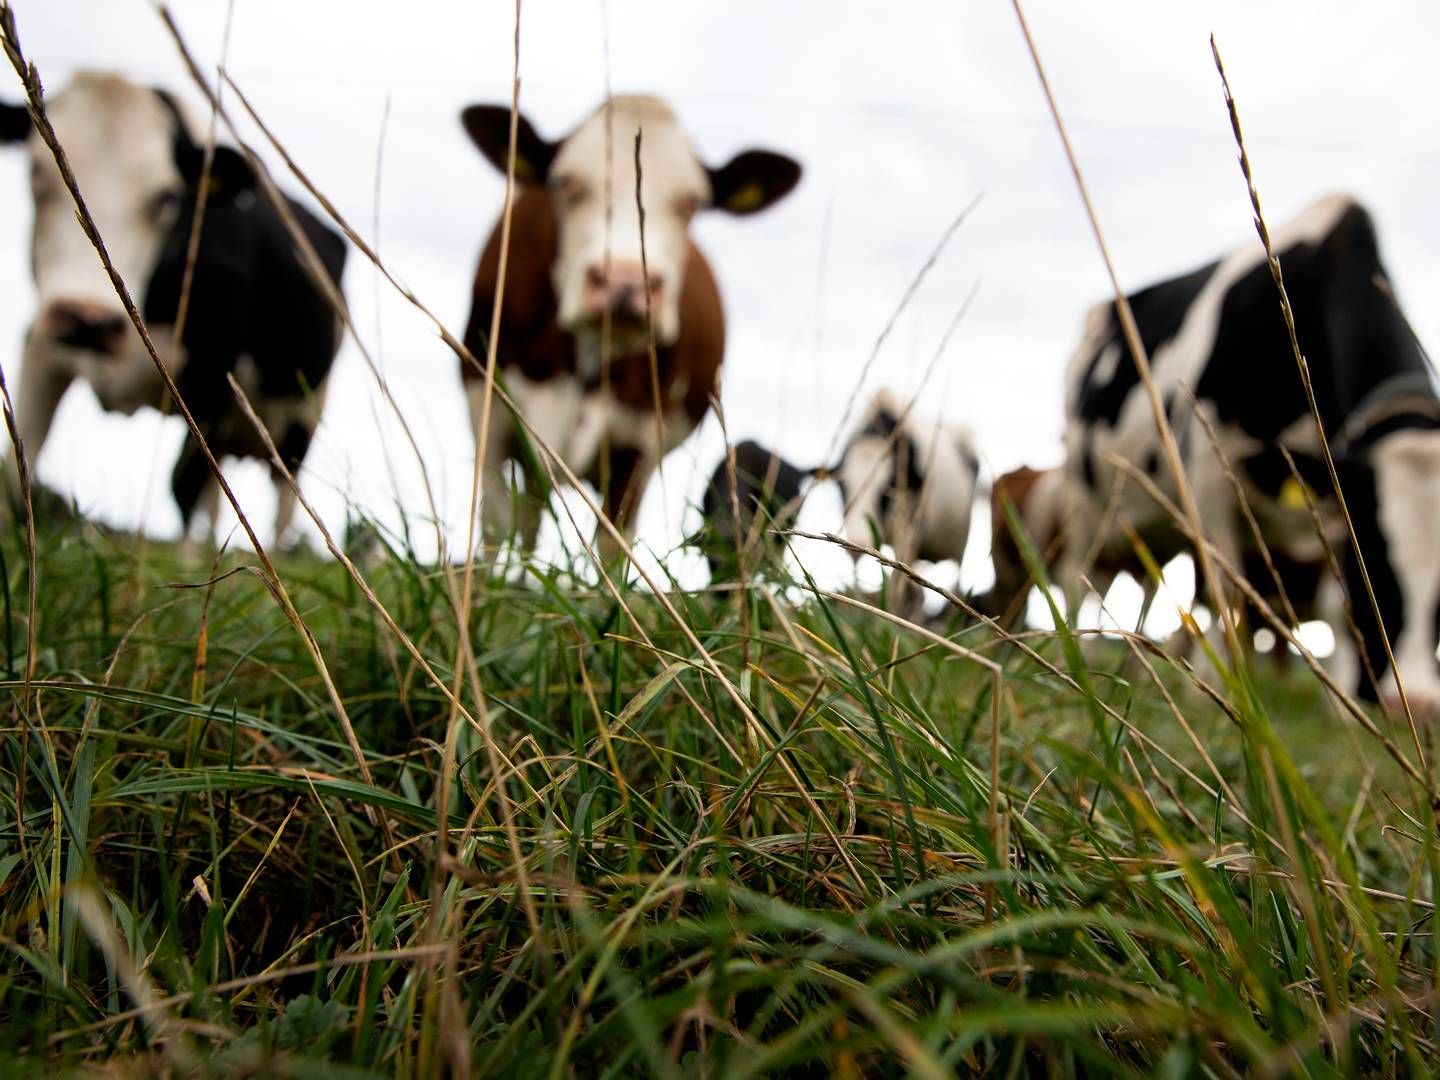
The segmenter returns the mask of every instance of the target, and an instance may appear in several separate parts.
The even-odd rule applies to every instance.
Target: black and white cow
[[[877,541],[891,545],[898,562],[961,560],[965,551],[980,465],[968,433],[962,428],[914,419],[887,389],[874,395],[833,473],[844,498],[843,535],[852,542],[869,545]]]
[[[771,529],[792,524],[807,483],[828,470],[799,468],[753,440],[744,440],[733,447],[733,482],[729,454],[718,463],[708,483],[702,501],[703,526],[690,541],[700,547],[709,564],[712,581],[735,566],[741,546],[752,544],[762,550],[774,550],[775,544]]]
[[[246,390],[286,461],[298,469],[311,442],[341,331],[337,315],[306,274],[280,216],[257,192],[258,179],[241,153],[223,146],[215,152],[183,340],[177,344],[173,336],[203,160],[199,129],[169,94],[111,74],[83,73],[47,101],[47,111],[113,261],[135,296],[154,339],[216,456],[268,457],[258,436],[236,407],[226,376],[232,373]],[[25,144],[30,157],[34,213],[32,267],[38,295],[38,309],[26,335],[16,411],[19,431],[32,464],[41,452],[61,397],[76,378],[88,382],[105,410],[131,414],[142,406],[161,406],[163,384],[83,231],[55,163],[21,106],[0,105],[0,141]],[[204,502],[213,528],[218,492],[199,448],[188,439],[172,475],[172,490],[188,532],[196,507]],[[337,286],[347,254],[342,238],[296,202],[288,204]],[[276,537],[283,537],[293,512],[294,495],[277,475]]]
[[[1412,701],[1440,705],[1440,670],[1436,661],[1437,617],[1440,613],[1440,395],[1427,357],[1396,301],[1379,255],[1376,232],[1369,214],[1349,197],[1332,195],[1272,233],[1317,402],[1403,683]],[[1293,598],[1303,610],[1333,605],[1339,587],[1318,571],[1325,559],[1300,484],[1320,496],[1349,596],[1383,700],[1393,706],[1393,682],[1357,563],[1340,522],[1273,280],[1257,242],[1217,262],[1135,293],[1129,300],[1209,535],[1222,556],[1258,575],[1249,537],[1212,442],[1194,412],[1198,406],[1215,426],[1223,455],[1234,465],[1268,546],[1283,554],[1290,584],[1312,582],[1312,595]],[[1066,551],[1129,544],[1122,535],[1096,536],[1108,504],[1133,524],[1162,560],[1185,549],[1178,531],[1136,483],[1125,483],[1117,458],[1143,469],[1172,497],[1174,485],[1162,458],[1153,414],[1110,303],[1094,308],[1068,375],[1067,445],[1071,490],[1081,494]],[[1302,478],[1295,482],[1281,450],[1292,452]],[[1354,655],[1341,649],[1339,667],[1353,670]],[[1337,642],[1348,638],[1342,624],[1336,624]]]

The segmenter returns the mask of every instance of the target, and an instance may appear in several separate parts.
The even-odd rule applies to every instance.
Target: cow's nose
[[[653,271],[647,276],[641,264],[617,261],[606,267],[602,262],[588,266],[585,273],[589,307],[596,313],[605,311],[641,319],[645,318],[647,279],[650,305],[656,304],[664,282],[663,274]]]
[[[48,307],[42,325],[46,336],[68,347],[104,353],[114,351],[121,342],[129,323],[125,315],[96,303],[81,301],[57,301]]]

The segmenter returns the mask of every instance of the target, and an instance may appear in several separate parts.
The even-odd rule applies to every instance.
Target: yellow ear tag
[[[751,182],[738,189],[727,199],[725,205],[729,210],[741,212],[755,209],[763,203],[765,196],[764,188],[758,182]]]
[[[513,170],[514,176],[517,181],[527,181],[531,179],[534,173],[533,167],[527,159],[517,153],[515,157]]]
[[[1290,510],[1305,510],[1308,506],[1305,487],[1293,476],[1284,482],[1279,493],[1279,501],[1281,506]]]

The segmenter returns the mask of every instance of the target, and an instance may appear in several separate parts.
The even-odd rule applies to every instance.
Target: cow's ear
[[[32,128],[30,115],[26,107],[0,102],[0,145],[23,141],[28,136]]]
[[[511,109],[505,106],[473,105],[462,110],[461,119],[466,131],[481,153],[502,173],[507,172]],[[520,183],[545,184],[558,145],[542,138],[522,114],[518,119],[516,148],[515,177]]]
[[[217,145],[215,149],[209,179],[207,198],[231,199],[243,192],[253,190],[257,184],[256,174],[244,153],[229,146]],[[204,150],[194,143],[177,147],[176,162],[186,186],[193,191],[198,189],[203,173]]]
[[[216,146],[211,171],[212,195],[217,194],[223,197],[234,197],[242,192],[254,190],[258,185],[258,179],[254,168],[245,154],[241,151],[228,146]]]
[[[712,204],[715,208],[739,215],[755,213],[768,207],[786,196],[798,183],[802,172],[800,164],[786,155],[764,150],[748,150],[739,154],[721,168],[707,170],[712,187]]]

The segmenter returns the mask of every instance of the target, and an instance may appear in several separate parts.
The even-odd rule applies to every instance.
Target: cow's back
[[[252,365],[259,383],[252,389],[263,398],[295,398],[319,387],[329,373],[338,344],[339,318],[329,302],[312,281],[278,212],[256,194],[206,206],[183,333],[187,361],[178,380],[181,392],[196,418],[212,420],[226,410],[233,399],[226,376],[235,372],[243,357]],[[147,321],[172,326],[176,318],[186,262],[192,200],[181,204],[180,227],[171,231],[144,296]],[[286,201],[338,291],[346,255],[344,240],[299,203]]]

